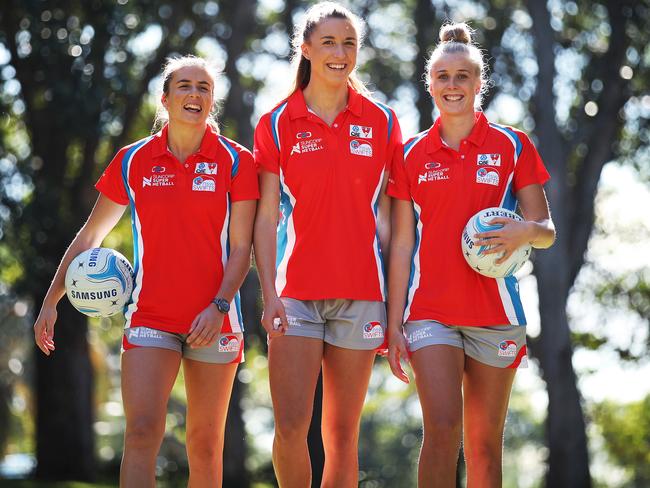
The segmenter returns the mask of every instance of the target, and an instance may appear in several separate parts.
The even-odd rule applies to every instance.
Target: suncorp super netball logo
[[[239,352],[239,339],[234,335],[225,335],[219,339],[218,346],[218,352]]]
[[[384,333],[380,322],[376,321],[366,323],[363,327],[363,338],[367,339],[384,338]]]

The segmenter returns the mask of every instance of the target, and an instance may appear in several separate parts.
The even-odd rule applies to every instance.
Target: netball
[[[513,219],[517,221],[523,221],[521,217],[514,212],[500,207],[491,207],[482,210],[473,215],[468,221],[462,233],[461,240],[462,253],[469,266],[480,274],[494,278],[504,278],[512,275],[523,266],[530,256],[531,246],[525,245],[518,248],[507,260],[500,264],[494,263],[501,257],[503,253],[484,254],[491,247],[477,245],[473,237],[477,233],[492,231],[501,228],[502,224],[489,224],[491,220],[497,217],[504,217]]]
[[[83,252],[73,259],[68,268],[65,279],[66,293],[71,304],[80,312],[91,317],[108,317],[121,312],[131,295],[133,287],[133,270],[128,260],[121,254],[113,249],[105,248],[93,248]]]

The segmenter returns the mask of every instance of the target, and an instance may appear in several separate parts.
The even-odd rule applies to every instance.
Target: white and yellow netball
[[[519,215],[507,209],[499,207],[491,207],[479,211],[469,219],[461,235],[461,245],[463,256],[470,267],[479,274],[494,278],[502,278],[510,276],[520,269],[529,258],[531,250],[531,245],[525,245],[515,250],[509,258],[499,265],[495,263],[504,253],[484,254],[491,246],[479,246],[473,236],[479,233],[491,231],[501,228],[502,224],[489,224],[496,217],[510,218],[520,222],[524,220]]]
[[[121,254],[113,249],[105,248],[92,248],[81,253],[72,260],[66,272],[65,283],[67,297],[73,306],[82,313],[91,317],[108,317],[122,312],[131,295],[133,288],[133,270],[128,260]]]

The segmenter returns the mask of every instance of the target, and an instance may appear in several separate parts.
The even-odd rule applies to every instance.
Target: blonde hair
[[[212,80],[212,97],[213,97],[211,109],[206,122],[219,134],[219,129],[217,119],[218,105],[218,101],[215,97],[214,86],[219,75],[219,71],[205,59],[192,55],[186,55],[179,57],[171,57],[166,60],[161,74],[162,80],[161,90],[162,94],[168,95],[171,81],[173,74],[180,69],[187,67],[198,67],[205,70]],[[156,112],[152,129],[152,134],[161,129],[168,121],[168,113],[165,107],[163,106],[159,95]]]
[[[307,10],[302,20],[295,26],[292,47],[291,67],[295,75],[289,94],[306,87],[310,81],[311,69],[311,62],[303,56],[301,48],[302,44],[308,42],[310,37],[314,30],[321,21],[330,18],[344,19],[351,23],[357,35],[357,50],[362,45],[366,23],[359,17],[346,8],[335,2],[326,1],[315,4]],[[370,92],[357,76],[355,68],[348,78],[350,86],[356,91],[370,97]]]
[[[431,71],[435,63],[445,54],[462,53],[466,54],[468,58],[474,65],[476,69],[476,73],[480,80],[481,84],[481,88],[476,100],[477,107],[481,107],[482,97],[489,87],[489,82],[487,73],[487,69],[483,54],[479,46],[472,41],[472,35],[474,31],[465,23],[448,23],[443,25],[440,30],[439,37],[440,41],[427,60],[425,70],[425,81],[428,92],[431,84]]]

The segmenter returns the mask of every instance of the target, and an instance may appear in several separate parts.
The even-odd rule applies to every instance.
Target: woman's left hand
[[[193,348],[207,347],[212,345],[218,338],[221,332],[224,316],[217,308],[215,304],[211,303],[205,309],[198,314],[192,323],[190,329],[189,334],[186,341],[189,346]]]
[[[475,245],[484,246],[489,246],[484,252],[484,254],[504,253],[501,257],[495,261],[495,264],[501,264],[511,256],[514,251],[523,245],[528,244],[533,240],[531,235],[532,231],[531,223],[526,221],[521,222],[516,220],[504,217],[496,217],[489,222],[490,225],[503,225],[498,229],[486,232],[478,233],[474,235]]]

